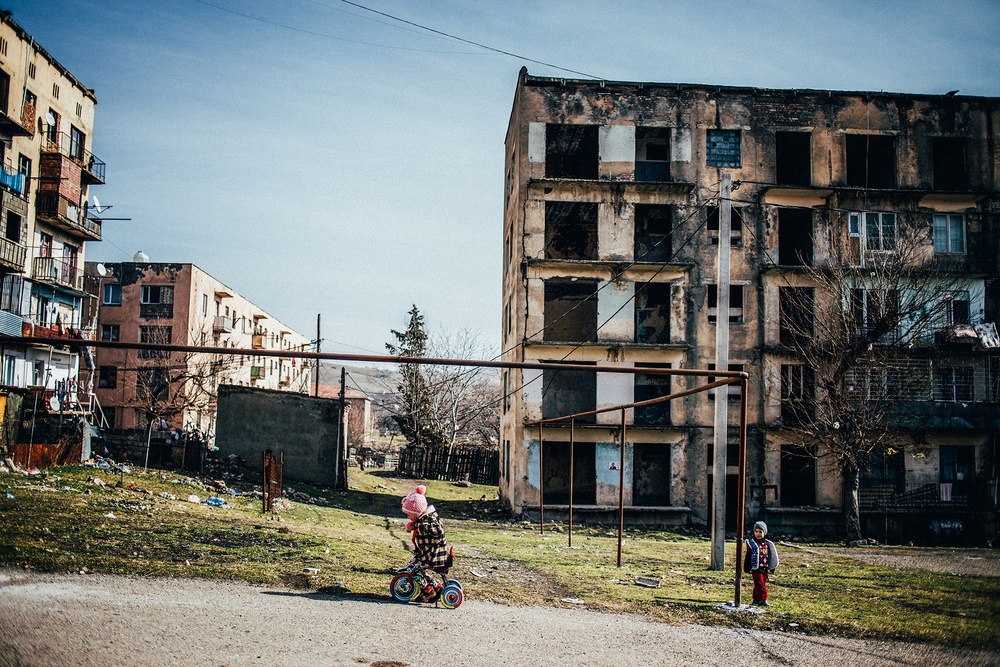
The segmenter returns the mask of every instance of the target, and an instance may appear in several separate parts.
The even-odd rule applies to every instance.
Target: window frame
[[[120,306],[122,302],[121,283],[105,283],[102,298],[102,304],[110,306]]]
[[[933,247],[935,255],[942,254],[960,255],[967,253],[967,239],[965,214],[934,214],[932,223],[933,239]],[[959,223],[961,231],[960,239],[954,239],[955,222]],[[954,249],[955,240],[960,240],[961,249]],[[939,222],[944,223],[939,226]],[[939,230],[944,233],[939,234]]]

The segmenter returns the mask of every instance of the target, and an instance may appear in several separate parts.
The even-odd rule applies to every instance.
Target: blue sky
[[[107,163],[107,185],[93,188],[110,217],[132,218],[104,223],[104,242],[87,245],[88,261],[128,261],[140,249],[154,261],[193,262],[299,331],[312,336],[321,313],[325,352],[384,354],[390,328],[404,328],[411,303],[421,308],[431,332],[468,329],[500,348],[503,144],[519,68],[540,76],[575,76],[559,69],[496,53],[400,23],[339,0],[0,0],[22,27],[98,96],[93,152]],[[1000,3],[991,1],[749,2],[487,2],[367,0],[363,6],[533,60],[607,79],[791,88],[1000,95]]]

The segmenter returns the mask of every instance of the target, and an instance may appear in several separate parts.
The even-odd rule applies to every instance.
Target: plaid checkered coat
[[[432,504],[414,523],[413,539],[414,547],[414,559],[421,565],[425,567],[445,567],[446,565],[449,551],[442,522]]]

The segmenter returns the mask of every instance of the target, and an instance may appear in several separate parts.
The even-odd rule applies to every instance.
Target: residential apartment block
[[[914,517],[971,530],[973,511],[996,508],[1000,417],[1000,355],[995,334],[1000,306],[1000,152],[997,147],[1000,99],[961,96],[743,88],[699,85],[594,81],[536,77],[521,69],[506,139],[503,280],[504,362],[566,362],[636,368],[635,374],[505,370],[500,495],[511,511],[537,517],[542,489],[547,517],[566,513],[571,475],[575,513],[581,519],[616,519],[620,493],[627,523],[706,526],[711,517],[714,402],[721,392],[738,401],[738,387],[628,410],[623,489],[619,483],[619,411],[576,419],[571,463],[569,423],[525,426],[536,421],[665,396],[707,381],[642,373],[642,368],[714,369],[717,319],[729,318],[729,369],[749,372],[746,506],[751,517],[767,520],[781,534],[843,531],[844,481],[836,467],[824,465],[824,443],[803,438],[794,427],[819,416],[795,409],[826,395],[794,344],[822,330],[831,307],[818,296],[825,275],[842,275],[849,337],[863,336],[868,319],[896,308],[900,295],[875,284],[875,263],[902,255],[905,238],[930,287],[921,327],[903,332],[903,317],[869,349],[891,352],[892,361],[848,382],[852,400],[890,388],[903,377],[920,380],[905,390],[908,416],[893,415],[899,439],[861,472],[862,518],[872,536],[890,538]],[[727,523],[736,522],[738,402],[732,402],[727,457]],[[717,264],[720,241],[731,245],[729,313],[718,313]],[[731,238],[720,240],[720,183],[727,172],[734,183]]]
[[[98,340],[165,345],[235,348],[253,351],[311,351],[314,343],[193,264],[149,262],[140,252],[134,262],[107,264],[87,263],[86,272],[98,282],[100,295],[96,318]],[[214,435],[217,389],[223,383],[303,393],[309,392],[312,364],[296,357],[169,352],[96,347],[94,386],[106,424],[114,428],[144,428],[153,420],[165,421],[170,428],[197,429],[208,436]]]
[[[92,333],[92,323],[83,321],[84,302],[88,299],[83,269],[86,242],[101,241],[102,222],[98,209],[90,204],[90,187],[105,182],[105,164],[92,153],[96,96],[8,16],[0,16],[0,332],[13,336],[30,336],[51,339],[51,345],[5,345],[2,352],[2,384],[9,387],[37,387],[75,398],[79,367],[79,353],[59,343],[61,339]]]

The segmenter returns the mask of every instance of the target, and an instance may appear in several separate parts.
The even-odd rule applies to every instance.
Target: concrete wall
[[[216,440],[220,456],[235,454],[245,459],[250,466],[261,462],[263,452],[269,448],[277,455],[284,454],[284,479],[289,480],[336,487],[339,461],[337,444],[338,432],[342,437],[345,431],[337,429],[341,418],[338,401],[299,394],[228,385],[219,388]]]

